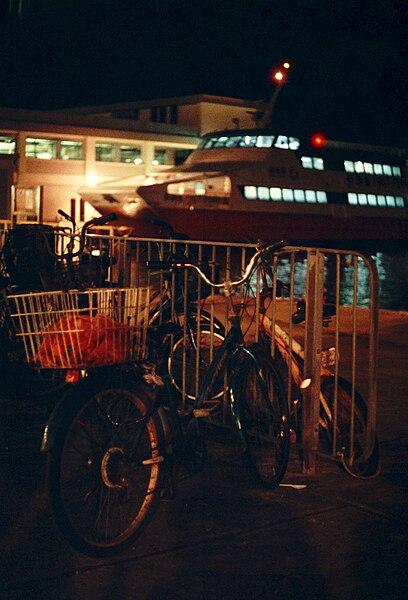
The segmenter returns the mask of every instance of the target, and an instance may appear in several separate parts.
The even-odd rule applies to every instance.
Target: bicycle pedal
[[[210,417],[211,414],[209,410],[207,409],[194,409],[193,412],[195,418],[203,418]]]

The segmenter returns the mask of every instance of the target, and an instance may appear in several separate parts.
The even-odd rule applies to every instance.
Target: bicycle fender
[[[230,382],[230,386],[228,391],[230,396],[231,415],[235,426],[244,444],[246,444],[242,431],[242,421],[244,408],[241,391],[244,384],[247,368],[248,361],[254,362],[258,371],[260,370],[261,366],[257,357],[257,352],[260,346],[255,344],[249,347],[242,347],[240,354],[234,368]],[[263,380],[259,379],[261,385],[263,385]]]

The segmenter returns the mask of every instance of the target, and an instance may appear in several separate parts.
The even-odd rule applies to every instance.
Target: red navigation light
[[[326,144],[326,137],[321,133],[315,133],[311,138],[311,143],[314,147],[319,148],[324,147]]]

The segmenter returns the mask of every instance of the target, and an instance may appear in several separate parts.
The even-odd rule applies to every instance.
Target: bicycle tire
[[[154,414],[146,419],[150,398],[143,384],[118,374],[111,376],[111,371],[108,377],[84,380],[70,391],[64,400],[69,410],[62,425],[57,432],[54,447],[49,450],[47,476],[50,501],[56,523],[66,539],[74,548],[87,555],[101,557],[116,554],[134,542],[152,518],[160,498],[163,467],[163,433],[159,416]]]
[[[280,484],[286,472],[289,457],[290,445],[290,433],[286,395],[280,374],[273,361],[259,345],[249,347],[249,352],[243,353],[240,362],[235,394],[237,395],[240,424],[245,441],[245,450],[248,467],[258,483],[267,488],[275,488]]]
[[[367,429],[367,405],[359,393],[355,390],[354,415],[354,436],[353,452],[351,452],[351,421],[352,387],[348,380],[338,377],[338,390],[337,395],[338,399],[336,445],[334,449],[334,432],[332,415],[334,415],[335,389],[335,376],[322,377],[321,386],[321,391],[329,408],[331,414],[328,415],[321,403],[320,412],[319,443],[323,450],[333,451],[340,456],[342,466],[346,472],[355,477],[363,479],[375,477],[379,472],[379,446],[377,437],[375,437],[373,449],[368,459],[363,461],[359,460],[363,453]]]
[[[184,336],[182,331],[173,341],[173,344],[168,356],[167,366],[170,379],[172,385],[180,396],[186,400],[184,408],[188,411],[192,409],[197,396],[201,389],[204,378],[213,357],[223,342],[225,337],[222,331],[216,331],[206,326],[200,328],[199,336],[195,326],[192,331],[192,335],[197,342],[197,347],[199,351],[193,346],[189,335]],[[205,402],[211,405],[222,396],[224,389],[223,383],[221,380],[212,391],[211,396]],[[197,360],[199,363],[197,372]]]

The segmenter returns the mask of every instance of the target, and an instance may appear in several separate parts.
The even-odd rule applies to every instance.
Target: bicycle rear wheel
[[[256,480],[265,487],[273,488],[279,485],[285,474],[289,457],[290,441],[290,434],[286,396],[280,375],[273,361],[260,346],[255,345],[248,349],[241,360],[235,392],[238,396],[239,421],[246,444],[246,453],[248,465]]]
[[[325,449],[340,455],[343,468],[351,475],[358,478],[370,478],[376,476],[379,471],[379,450],[377,437],[375,440],[373,449],[369,457],[363,461],[359,460],[363,455],[367,441],[367,408],[366,404],[358,392],[355,392],[353,418],[352,417],[352,391],[351,384],[343,378],[338,378],[337,389],[337,422],[336,429],[334,424],[336,389],[334,376],[322,377],[321,390],[328,408],[328,411],[321,403],[320,412],[320,421],[319,438],[321,446]]]
[[[58,526],[71,545],[81,552],[93,556],[109,556],[122,550],[137,538],[149,521],[158,503],[161,489],[163,435],[159,415],[147,416],[150,399],[140,383],[117,376],[111,378],[111,371],[105,380],[85,380],[73,388],[64,400],[68,411],[56,437],[55,443],[48,456],[48,485],[51,505]]]

